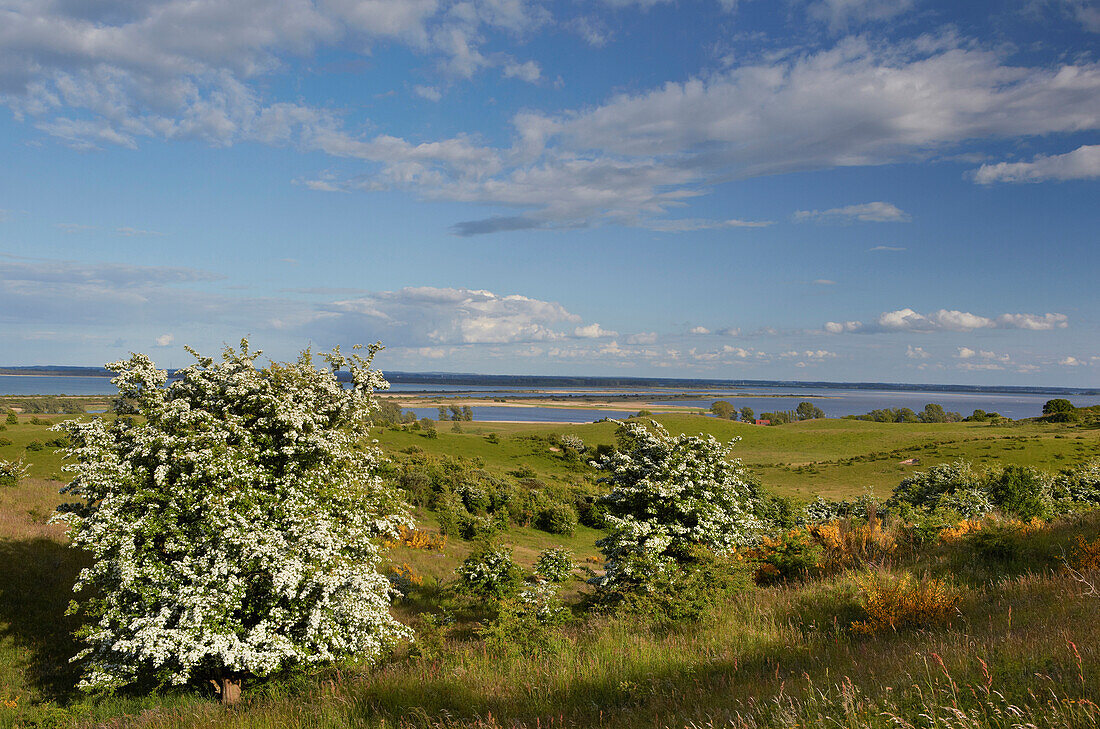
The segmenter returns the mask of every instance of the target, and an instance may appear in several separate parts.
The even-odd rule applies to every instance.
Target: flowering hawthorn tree
[[[219,362],[188,349],[198,362],[177,372],[172,382],[142,353],[111,365],[121,397],[135,407],[140,419],[70,421],[59,426],[71,436],[74,478],[62,491],[82,501],[61,506],[57,519],[69,522],[72,545],[88,552],[93,562],[80,573],[74,589],[88,596],[78,607],[91,619],[81,634],[87,646],[76,658],[86,660],[83,688],[122,686],[148,673],[174,684],[211,679],[227,704],[238,700],[242,677],[265,675],[293,664],[326,662],[349,655],[377,656],[387,643],[408,633],[388,612],[393,589],[378,570],[380,540],[408,521],[402,500],[377,476],[378,450],[364,445],[375,390],[389,386],[370,364],[380,345],[346,356],[338,348],[322,356],[329,367],[318,370],[308,349],[294,362],[255,367],[259,354],[243,339],[239,351],[227,346]],[[350,370],[352,387],[342,388],[335,373]]]
[[[603,584],[643,584],[690,559],[692,549],[701,546],[720,553],[753,542],[764,525],[756,513],[763,495],[758,485],[747,477],[739,461],[728,458],[736,439],[724,444],[710,436],[672,436],[659,424],[652,420],[652,431],[636,421],[619,425],[620,448],[592,465],[610,474],[601,481],[612,484],[612,490],[602,500],[609,510],[605,516],[611,533],[597,543],[605,557],[606,571]]]

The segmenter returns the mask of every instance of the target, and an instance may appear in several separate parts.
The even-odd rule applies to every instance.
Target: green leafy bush
[[[1034,468],[1022,466],[1010,465],[989,474],[986,489],[991,501],[1004,513],[1024,519],[1029,519],[1034,517],[1045,518],[1052,516],[1054,506],[1051,491],[1052,482],[1047,474]]]
[[[536,528],[552,534],[571,536],[575,533],[578,522],[577,514],[570,505],[557,503],[549,506],[539,511],[535,521]]]

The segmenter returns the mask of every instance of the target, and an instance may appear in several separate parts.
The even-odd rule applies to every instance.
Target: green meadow
[[[451,590],[456,565],[476,548],[476,540],[450,535],[441,551],[394,547],[388,562],[410,569],[418,582],[393,608],[420,636],[373,666],[353,662],[246,684],[241,706],[223,708],[204,687],[85,696],[76,690],[74,619],[64,614],[82,557],[66,549],[63,529],[47,523],[64,479],[63,458],[48,424],[24,415],[0,432],[0,460],[24,460],[30,475],[0,492],[0,727],[64,726],[209,727],[1018,727],[1100,726],[1100,629],[1100,599],[1064,567],[1077,544],[1100,543],[1100,519],[1095,512],[1061,519],[1036,531],[1008,532],[996,549],[963,539],[926,549],[897,551],[808,579],[749,588],[722,601],[697,621],[672,625],[659,616],[584,612],[584,567],[599,570],[598,529],[579,524],[571,535],[552,535],[531,525],[512,525],[497,538],[513,548],[515,560],[526,567],[549,545],[571,548],[581,568],[563,591],[573,617],[541,632],[493,620],[492,611],[462,600]],[[1053,472],[1100,456],[1100,429],[1066,425],[1030,423],[887,424],[827,419],[766,428],[694,415],[656,415],[669,431],[741,439],[734,451],[771,492],[803,503],[819,495],[840,500],[872,493],[884,499],[907,473],[961,458],[979,465],[1029,465]],[[615,423],[575,425],[474,422],[439,423],[435,438],[409,428],[375,428],[378,447],[398,463],[460,464],[481,478],[528,487],[597,493],[596,472],[581,459],[569,459],[558,444],[562,435],[579,436],[590,451],[615,442]],[[958,594],[957,606],[946,623],[866,635],[851,628],[861,617],[860,582],[870,569],[947,581]],[[440,526],[441,512],[422,504],[415,507],[420,529],[435,534]]]

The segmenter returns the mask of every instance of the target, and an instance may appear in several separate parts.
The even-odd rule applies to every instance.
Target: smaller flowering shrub
[[[391,566],[388,572],[387,576],[391,584],[403,597],[407,597],[414,589],[423,585],[424,579],[413,567],[406,563],[402,563],[401,565]]]
[[[565,434],[560,437],[561,445],[565,448],[569,449],[578,453],[583,453],[586,448],[585,444],[582,438],[574,434]]]
[[[28,470],[21,461],[17,462],[11,462],[0,459],[0,486],[10,486],[15,485],[28,474]]]
[[[1080,572],[1100,570],[1100,537],[1090,543],[1078,534],[1068,560],[1068,566]]]
[[[932,467],[926,471],[915,473],[905,479],[895,489],[888,505],[893,507],[903,504],[931,509],[939,507],[943,498],[961,491],[984,491],[980,474],[974,471],[969,462],[959,460],[952,463],[943,463]]]
[[[513,561],[510,549],[499,547],[486,547],[468,556],[456,570],[461,592],[487,600],[501,600],[516,595],[523,583],[523,570]]]
[[[949,526],[942,529],[939,535],[939,541],[947,543],[955,542],[969,535],[982,529],[984,521],[980,519],[963,519],[953,526]]]
[[[395,538],[384,540],[384,546],[391,549],[399,546],[403,546],[412,549],[440,552],[445,548],[448,536],[420,530],[401,525]]]
[[[1100,505],[1100,459],[1092,459],[1075,468],[1064,470],[1055,477],[1052,490],[1060,502],[1072,504],[1086,504],[1094,507]]]
[[[551,583],[561,583],[571,578],[576,567],[572,551],[562,547],[553,547],[541,552],[535,561],[534,570],[536,577]]]
[[[765,499],[762,489],[745,472],[739,461],[728,458],[735,440],[724,445],[711,436],[672,436],[661,425],[652,421],[652,430],[637,422],[621,423],[617,432],[620,447],[592,464],[608,475],[601,481],[612,485],[612,491],[600,501],[608,509],[604,519],[611,534],[597,542],[605,557],[606,575],[600,582],[606,586],[631,590],[651,580],[664,580],[691,561],[692,552],[697,546],[722,554],[756,542],[765,524],[757,514]]]
[[[750,551],[750,556],[760,563],[753,574],[754,581],[759,585],[768,585],[797,578],[805,578],[816,574],[821,566],[823,549],[805,529],[792,529],[777,536],[762,538],[760,546]]]
[[[522,610],[530,614],[537,622],[548,625],[561,623],[568,614],[568,610],[562,603],[559,597],[559,586],[549,581],[539,580],[533,583],[529,583],[518,595],[516,601]]]
[[[895,575],[882,571],[870,571],[857,578],[860,605],[866,616],[865,620],[852,623],[852,631],[859,633],[872,634],[888,630],[935,627],[949,623],[961,601],[961,593],[945,581],[927,577],[919,579],[907,572]]]

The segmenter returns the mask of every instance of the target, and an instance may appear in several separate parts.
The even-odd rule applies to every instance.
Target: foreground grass
[[[0,448],[0,459],[26,457],[32,476],[14,488],[0,488],[0,727],[95,725],[169,727],[257,727],[732,726],[1097,726],[1100,685],[1100,599],[1085,597],[1083,587],[1058,569],[1058,556],[1072,532],[1045,532],[1011,560],[992,563],[957,548],[909,567],[953,578],[965,596],[950,627],[859,637],[848,629],[858,617],[854,579],[846,573],[806,585],[751,590],[722,605],[701,623],[672,629],[638,618],[599,618],[558,630],[538,649],[476,639],[469,624],[444,637],[426,633],[420,648],[403,648],[377,666],[348,665],[324,673],[292,676],[250,686],[245,706],[227,712],[201,690],[87,699],[74,690],[76,673],[66,660],[77,651],[64,612],[81,559],[66,548],[61,528],[45,523],[57,502],[62,458],[53,448],[27,452],[27,444],[57,436],[25,419],[0,434],[13,442]],[[958,457],[1054,469],[1097,455],[1100,432],[1060,426],[892,425],[847,421],[817,421],[767,429],[693,416],[658,417],[672,432],[710,432],[722,439],[742,435],[738,453],[769,487],[788,495],[850,497],[871,489],[884,496],[912,468],[898,466],[899,454],[920,456],[924,466]],[[566,482],[592,476],[549,449],[546,434],[576,433],[590,445],[613,442],[614,425],[493,424],[465,423],[461,434],[442,429],[434,441],[415,433],[379,430],[380,446],[392,454],[414,446],[432,455],[468,457],[501,476],[524,466],[544,480]],[[582,527],[569,539],[515,526],[506,534],[519,562],[529,564],[539,550],[556,543],[568,546],[582,559],[593,556],[600,532]],[[472,546],[452,539],[442,554],[395,549],[392,562],[407,563],[438,587]],[[396,607],[402,618],[417,622],[420,611],[438,609],[442,593]],[[1090,540],[1100,533],[1095,517],[1079,522]]]
[[[791,727],[983,726],[1096,727],[1100,722],[1097,706],[1100,673],[1098,601],[1084,597],[1076,581],[1057,575],[1026,575],[970,592],[951,627],[867,637],[851,635],[844,618],[853,610],[853,585],[846,575],[808,586],[760,589],[733,599],[700,624],[667,630],[637,619],[599,619],[557,632],[544,649],[520,651],[468,639],[452,639],[428,656],[392,658],[376,668],[349,666],[290,686],[260,688],[243,706],[229,710],[191,696],[160,697],[159,702],[117,700],[79,710],[73,720],[102,720],[106,709],[115,714],[110,726],[158,727],[582,727]]]

